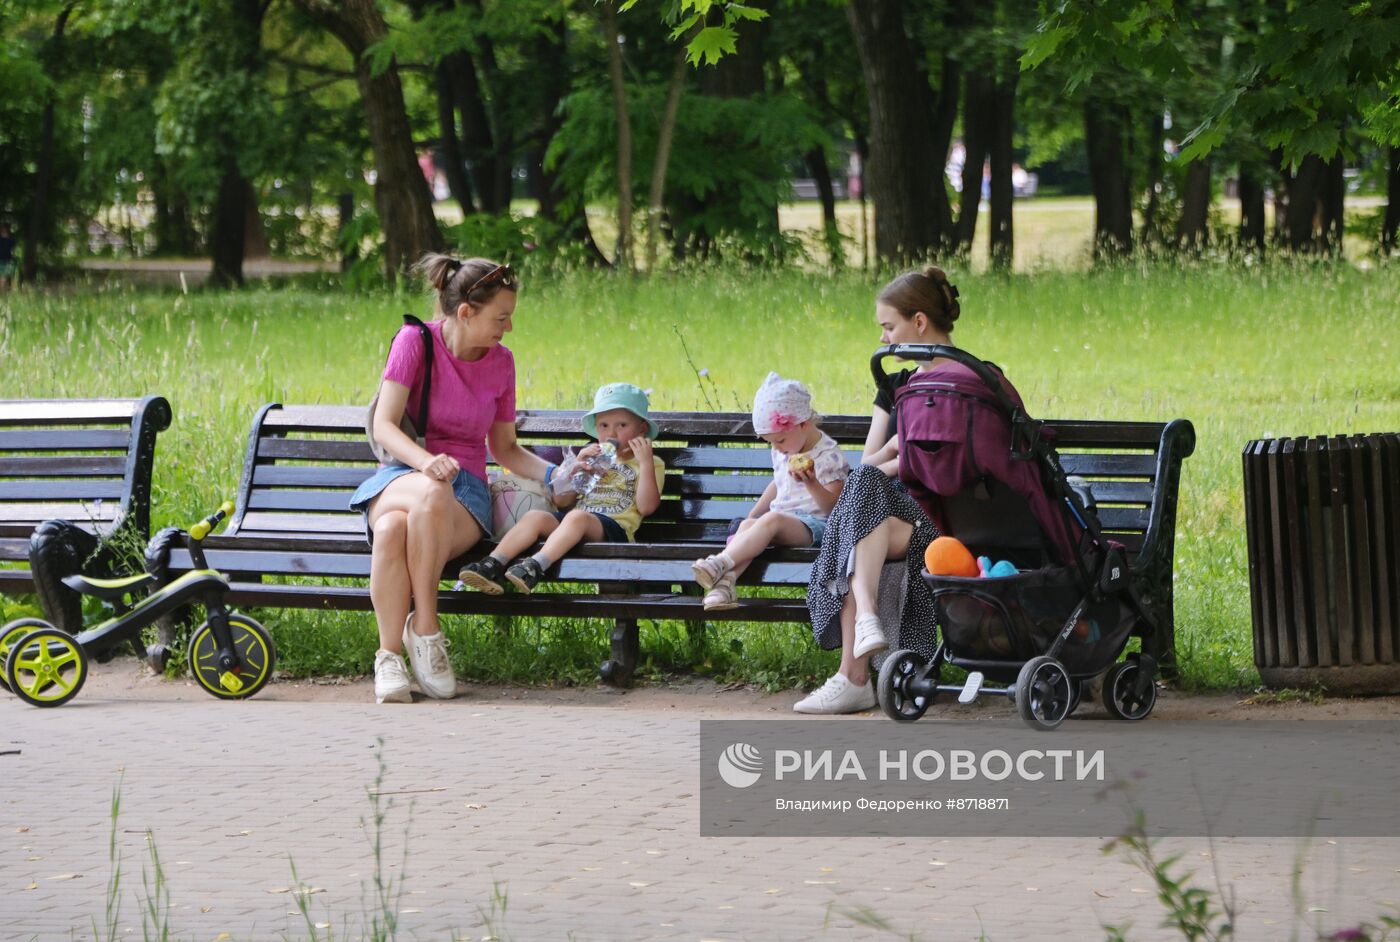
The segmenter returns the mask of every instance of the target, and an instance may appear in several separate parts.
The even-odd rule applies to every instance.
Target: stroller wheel
[[[1066,712],[1066,716],[1072,715],[1081,703],[1084,690],[1084,682],[1082,681],[1071,679],[1070,684],[1070,699],[1068,708]]]
[[[918,653],[908,650],[897,650],[885,658],[878,673],[877,696],[882,709],[891,719],[908,722],[918,720],[932,703],[938,678],[938,667],[934,667],[929,677],[917,685],[929,692],[920,694],[911,688],[927,663],[927,659]]]
[[[1117,719],[1131,721],[1141,720],[1148,716],[1154,707],[1157,694],[1155,682],[1149,681],[1141,694],[1137,689],[1141,675],[1141,667],[1138,661],[1124,661],[1111,668],[1105,677],[1103,685],[1103,701],[1110,715]]]
[[[1046,656],[1039,656],[1028,661],[1021,670],[1017,678],[1015,700],[1018,713],[1024,722],[1036,729],[1051,730],[1059,726],[1070,712],[1072,695],[1072,682],[1066,670],[1056,659]]]

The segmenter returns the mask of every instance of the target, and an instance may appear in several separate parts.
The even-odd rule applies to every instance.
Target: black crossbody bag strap
[[[420,404],[417,426],[418,434],[426,440],[428,422],[434,351],[432,334],[426,324],[412,314],[404,313],[403,317],[404,325],[417,327],[422,338],[424,350],[424,371]]]

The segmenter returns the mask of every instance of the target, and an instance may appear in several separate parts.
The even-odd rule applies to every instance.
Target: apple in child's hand
[[[801,473],[813,468],[813,461],[811,457],[805,454],[796,454],[791,456],[788,461],[789,470],[795,473]]]

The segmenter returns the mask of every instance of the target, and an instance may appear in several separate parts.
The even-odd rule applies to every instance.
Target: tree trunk
[[[1265,249],[1266,233],[1265,206],[1265,194],[1263,185],[1250,168],[1241,163],[1238,181],[1241,209],[1241,218],[1238,233],[1239,240],[1242,246],[1262,253]]]
[[[635,270],[632,248],[632,141],[630,117],[623,71],[622,53],[616,19],[616,0],[602,0],[599,6],[608,50],[609,72],[613,95],[617,137],[618,233],[614,261],[615,265],[629,272]]]
[[[259,209],[257,193],[250,181],[245,181],[246,188],[245,201],[245,223],[244,254],[245,258],[268,258],[270,253],[266,230]]]
[[[227,156],[213,211],[208,249],[212,263],[210,285],[223,287],[242,284],[247,215],[248,211],[246,202],[250,187],[238,167],[236,155]]]
[[[1211,174],[1209,158],[1198,158],[1187,167],[1182,213],[1178,222],[1175,237],[1176,248],[1199,252],[1207,245],[1209,237],[1208,227],[1211,196]]]
[[[1400,234],[1400,147],[1390,147],[1389,152],[1389,162],[1387,178],[1387,205],[1383,219],[1380,241],[1381,251],[1387,256],[1393,254],[1397,247],[1397,238]]]
[[[833,268],[842,268],[845,263],[841,236],[836,215],[836,202],[832,177],[824,148],[815,146],[805,154],[805,162],[815,184],[822,208],[823,220],[823,239],[827,247],[829,263]]]
[[[851,0],[847,10],[854,34],[868,95],[870,120],[869,163],[863,166],[866,188],[875,205],[875,241],[877,257],[888,262],[905,263],[926,258],[941,247],[944,231],[940,226],[939,200],[935,190],[944,194],[942,204],[948,203],[942,183],[942,167],[929,167],[935,150],[928,100],[929,88],[914,63],[914,54],[905,30],[901,0]]]
[[[561,17],[538,35],[535,47],[536,61],[558,63],[561,67],[548,70],[544,78],[542,103],[540,109],[542,125],[535,148],[530,152],[526,168],[530,183],[539,202],[539,215],[558,227],[557,244],[583,248],[585,264],[597,267],[606,267],[610,264],[593,237],[587,220],[585,202],[581,196],[566,194],[556,172],[545,165],[545,155],[564,122],[559,106],[569,87],[570,75],[565,63],[568,49],[565,20]]]
[[[50,206],[55,144],[56,90],[52,85],[46,92],[39,133],[39,145],[35,160],[35,172],[32,186],[29,222],[23,233],[23,258],[21,270],[21,281],[32,284],[37,275],[40,246],[50,243],[54,227]],[[58,15],[53,33],[43,52],[44,71],[52,78],[63,60],[62,47],[67,22],[77,3],[69,3]]]
[[[1091,96],[1085,103],[1086,146],[1088,153],[1095,208],[1095,229],[1093,253],[1095,261],[1131,254],[1133,246],[1133,232],[1129,184],[1124,157],[1123,126],[1116,106]]]
[[[957,244],[959,253],[966,255],[972,251],[982,191],[984,166],[991,143],[995,86],[995,78],[985,70],[978,70],[967,77],[964,90],[963,125],[963,141],[965,156],[961,177],[961,188],[957,226]]]
[[[647,271],[655,270],[664,205],[665,185],[672,143],[688,65],[685,45],[690,37],[686,37],[675,53],[663,114],[659,125],[657,147],[653,165],[649,191],[645,259]]]
[[[1012,163],[1013,159],[1015,98],[1018,74],[1013,64],[1005,70],[1006,77],[997,83],[994,90],[990,126],[990,201],[989,256],[993,270],[1007,272],[1011,270],[1014,254]]]
[[[1328,254],[1340,256],[1343,248],[1345,188],[1344,167],[1344,157],[1339,153],[1332,158],[1326,168],[1320,202],[1320,243],[1322,251]]]
[[[479,121],[493,143],[489,150],[483,148],[483,158],[489,157],[482,173],[478,175],[478,183],[484,195],[489,181],[490,194],[482,197],[487,212],[504,213],[509,211],[512,197],[515,144],[514,124],[507,116],[517,113],[511,103],[512,84],[504,82],[492,83],[500,74],[493,41],[489,32],[481,32],[477,38],[478,51],[473,64],[480,69],[479,76],[474,68],[468,73],[474,81],[474,94],[481,110]],[[468,0],[484,21],[487,16],[482,0]]]
[[[1282,244],[1293,252],[1312,253],[1323,247],[1318,232],[1319,211],[1327,173],[1327,165],[1317,155],[1307,155],[1294,173],[1287,174],[1287,203],[1283,213]]]
[[[445,58],[435,69],[439,139],[438,143],[448,187],[454,199],[458,202],[464,217],[471,215],[477,211],[463,151],[458,135],[452,71]],[[450,58],[461,54],[453,54]]]
[[[373,75],[365,53],[369,46],[386,38],[388,27],[373,0],[294,0],[300,9],[335,36],[346,48],[355,64],[357,80],[366,112],[376,171],[375,199],[385,240],[386,275],[392,280],[409,269],[424,253],[443,249],[443,239],[432,210],[432,198],[425,179],[418,166],[397,67],[393,61],[379,75]]]
[[[342,191],[337,198],[339,240],[342,247],[342,255],[339,268],[342,273],[348,272],[359,256],[358,246],[352,245],[346,245],[344,238],[345,233],[353,221],[356,203],[353,193],[346,191]]]
[[[952,250],[956,242],[956,233],[946,179],[946,168],[953,130],[957,119],[962,73],[961,63],[951,55],[944,55],[941,70],[939,91],[931,116],[933,149],[927,158],[926,171],[931,181],[935,216],[938,233],[937,239],[939,252]],[[945,22],[951,34],[956,35],[957,24],[955,17],[958,7],[950,7]],[[927,93],[928,85],[926,75],[916,59],[916,70]]]

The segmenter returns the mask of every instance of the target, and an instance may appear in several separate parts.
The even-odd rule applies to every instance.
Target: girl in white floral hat
[[[827,517],[839,496],[851,466],[837,444],[818,427],[819,416],[812,409],[810,391],[801,383],[770,372],[755,396],[752,421],[755,433],[771,445],[774,476],[724,552],[697,560],[692,566],[697,583],[707,591],[703,603],[706,610],[736,608],[735,582],[755,557],[772,545],[802,547],[820,545]]]

